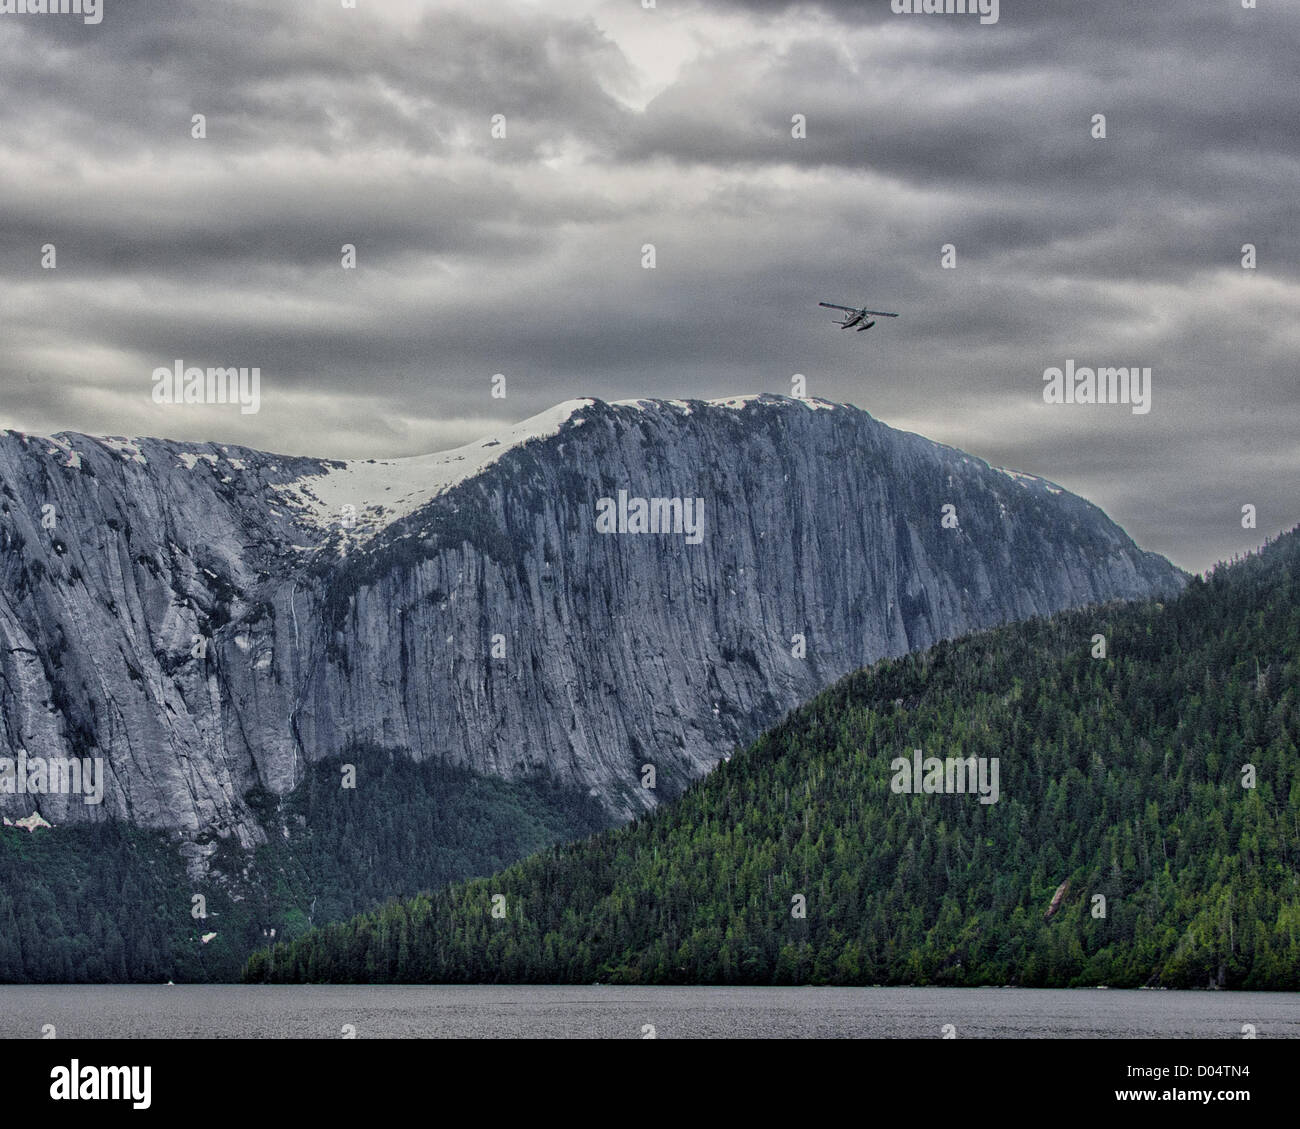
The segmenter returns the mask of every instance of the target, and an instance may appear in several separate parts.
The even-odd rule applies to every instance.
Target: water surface
[[[349,1025],[359,1038],[643,1038],[651,1025],[657,1038],[939,1038],[949,1023],[959,1038],[1241,1038],[1244,1024],[1253,1024],[1259,1038],[1300,1038],[1300,994],[1161,991],[909,988],[727,988],[590,986],[0,986],[0,1038],[37,1038],[48,1023],[60,1038],[340,1038]]]

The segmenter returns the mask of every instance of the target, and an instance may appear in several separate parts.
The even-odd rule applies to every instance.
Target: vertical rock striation
[[[978,458],[887,427],[855,407],[761,395],[724,401],[575,401],[459,451],[412,459],[342,462],[279,456],[232,446],[7,433],[0,437],[0,757],[103,757],[107,779],[101,806],[67,795],[0,795],[0,813],[14,818],[38,810],[55,824],[114,815],[197,839],[233,835],[249,846],[264,834],[244,798],[255,785],[283,794],[301,779],[305,763],[368,743],[515,778],[540,772],[592,791],[621,817],[675,792],[724,753],[850,670],[969,631],[1084,604],[1177,591],[1186,577],[1163,558],[1142,551],[1096,507],[1040,478],[993,469]],[[598,532],[598,500],[631,497],[703,499],[703,536]],[[639,786],[645,763],[657,766],[657,791]],[[954,506],[956,529],[940,520]]]

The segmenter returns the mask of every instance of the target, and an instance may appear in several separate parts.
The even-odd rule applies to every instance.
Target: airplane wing
[[[833,303],[819,302],[819,306],[855,313],[861,313],[868,316],[879,316],[898,317],[898,313],[891,313],[879,311],[866,310],[856,307],[850,307]]]

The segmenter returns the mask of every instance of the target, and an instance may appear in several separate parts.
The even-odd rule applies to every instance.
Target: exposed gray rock
[[[512,777],[540,770],[597,792],[614,812],[630,816],[679,789],[730,749],[850,670],[975,629],[1084,604],[1178,590],[1186,577],[1161,557],[1141,551],[1099,509],[1041,479],[995,470],[979,459],[886,426],[855,408],[769,396],[728,401],[576,402],[460,452],[417,459],[344,463],[278,456],[231,446],[3,434],[0,451],[0,755],[103,757],[108,770],[104,804],[89,807],[77,796],[0,796],[0,813],[17,818],[37,809],[54,824],[114,814],[203,841],[210,832],[252,845],[264,834],[243,800],[251,787],[290,791],[308,762],[366,742]],[[678,534],[597,533],[597,499],[632,496],[703,498],[704,528],[699,545]],[[658,790],[641,788],[641,765],[656,765]],[[941,526],[944,505],[955,506],[958,528]],[[795,635],[806,638],[806,658],[793,655]],[[41,525],[45,505],[53,505],[54,529]]]

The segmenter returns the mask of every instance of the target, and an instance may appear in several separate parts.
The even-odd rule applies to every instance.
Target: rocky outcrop
[[[1070,883],[1068,878],[1058,886],[1048,907],[1043,916],[1044,921],[1050,920],[1057,912],[1064,897],[1068,892]]]
[[[885,426],[857,408],[764,395],[727,401],[574,402],[462,450],[421,458],[347,463],[279,456],[232,446],[4,433],[0,448],[0,758],[103,758],[104,802],[71,795],[0,795],[0,813],[25,816],[35,807],[54,824],[114,815],[195,838],[234,835],[247,846],[264,834],[244,801],[249,789],[292,790],[308,762],[366,743],[516,778],[540,771],[598,794],[612,812],[628,817],[677,791],[728,751],[849,670],[979,628],[1089,603],[1177,590],[1185,577],[1164,559],[1142,551],[1097,508],[1044,480],[992,468],[977,458]],[[636,498],[700,500],[700,533],[612,531],[636,527]],[[670,521],[690,512],[665,504],[655,513]],[[655,766],[656,789],[643,788],[643,765]]]

